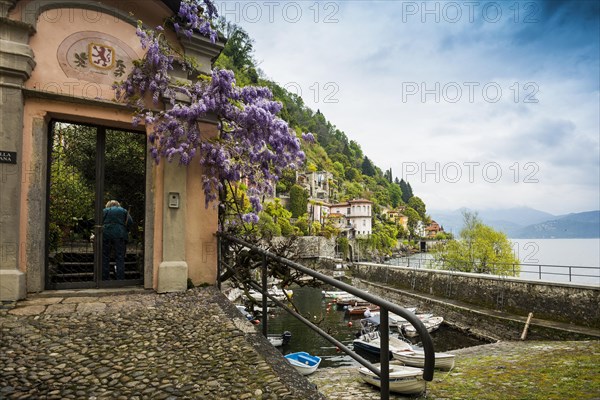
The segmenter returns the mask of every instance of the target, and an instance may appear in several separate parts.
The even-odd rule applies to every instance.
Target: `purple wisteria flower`
[[[303,133],[301,138],[307,142],[311,143],[315,143],[315,138],[313,134],[311,133]]]
[[[254,213],[249,213],[242,215],[242,220],[246,223],[256,224],[259,220],[259,217]]]
[[[226,70],[213,70],[210,78],[187,86],[172,86],[169,73],[173,68],[174,56],[160,29],[153,31],[143,29],[140,21],[137,31],[142,47],[148,50],[144,59],[136,62],[132,72],[125,81],[115,86],[118,97],[136,106],[138,111],[133,120],[152,125],[152,131],[149,135],[150,154],[157,164],[164,158],[169,162],[176,161],[185,166],[198,161],[203,167],[202,185],[207,205],[217,199],[225,181],[244,183],[253,212],[244,214],[243,221],[247,223],[256,223],[262,207],[259,197],[264,193],[272,193],[275,185],[284,170],[301,165],[306,157],[300,148],[300,141],[287,125],[277,114],[282,108],[282,104],[272,100],[273,96],[269,88],[249,86],[242,88],[236,86],[234,72]],[[210,23],[216,15],[216,9],[210,0],[204,0],[202,8],[199,0],[183,0],[174,29],[185,35],[190,35],[195,31],[212,35]],[[161,99],[168,99],[172,105],[170,109],[161,111],[147,111],[142,99],[147,92],[151,95],[156,106]],[[213,137],[200,130],[200,124],[209,116],[217,116],[219,136]],[[175,97],[178,93],[186,95],[191,102],[175,103]],[[306,141],[314,141],[313,135],[307,132],[302,138]]]
[[[197,0],[182,0],[177,14],[178,18],[178,22],[174,22],[173,26],[176,32],[180,33],[189,38],[196,32],[210,38],[213,43],[217,40],[217,31],[211,27],[211,22],[218,17],[217,9],[211,0],[203,0],[202,4]]]

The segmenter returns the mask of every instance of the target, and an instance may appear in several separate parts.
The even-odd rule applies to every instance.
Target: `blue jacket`
[[[128,240],[128,232],[133,224],[133,220],[125,208],[115,206],[103,209],[103,239],[122,239],[126,241]]]

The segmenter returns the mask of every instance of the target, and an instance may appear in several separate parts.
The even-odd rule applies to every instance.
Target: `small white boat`
[[[236,307],[244,317],[245,317],[250,321],[254,320],[254,317],[246,310],[245,306],[241,305],[236,305]]]
[[[423,392],[426,387],[426,383],[422,378],[423,370],[419,368],[410,367],[398,365],[389,365],[389,391],[404,394],[418,394]],[[379,377],[371,371],[364,367],[360,367],[358,371],[361,379],[365,382],[380,388],[381,386],[381,381]]]
[[[322,293],[323,298],[336,299],[341,296],[349,296],[349,293],[348,293],[344,291],[327,291],[323,290]]]
[[[289,296],[290,299],[293,295],[293,290],[285,289],[281,289],[275,286],[274,286],[268,290],[268,294],[272,296],[276,299],[280,301],[286,300]],[[257,301],[262,301],[263,295],[259,292],[255,290],[250,290],[249,293],[252,298]],[[268,302],[272,300],[267,297]]]
[[[433,316],[429,318],[422,319],[423,324],[429,333],[433,332],[439,328],[443,322],[443,317],[435,317]],[[416,328],[409,323],[406,323],[401,325],[401,331],[404,336],[410,337],[414,337],[418,336],[418,331],[417,333]]]
[[[398,315],[393,313],[389,313],[388,316],[389,323],[389,327],[394,327],[399,328],[402,324],[407,322],[408,321],[404,318]],[[406,308],[406,310],[414,314],[416,314],[415,313],[417,309],[416,307],[409,307],[411,308]]]
[[[286,331],[282,334],[269,334],[268,333],[267,338],[271,344],[275,347],[279,347],[284,345],[288,343],[291,338],[292,334],[288,331]]]
[[[416,367],[423,368],[425,361],[425,354],[423,349],[415,348],[411,345],[403,341],[404,345],[396,343],[392,351],[394,360],[396,360],[406,365]],[[455,364],[455,354],[441,353],[435,352],[435,368],[449,370],[453,368]]]
[[[321,357],[311,355],[305,352],[297,352],[295,353],[291,353],[284,356],[297,371],[303,375],[308,375],[314,373],[318,367],[321,361]]]

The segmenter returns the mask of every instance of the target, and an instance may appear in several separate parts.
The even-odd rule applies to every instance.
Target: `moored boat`
[[[243,316],[247,318],[247,320],[256,325],[261,322],[257,319],[250,313],[247,310],[243,305],[236,305],[236,307],[240,312]]]
[[[402,324],[407,323],[406,319],[400,316],[393,313],[389,313],[389,326],[392,327],[399,328]],[[417,308],[415,307],[408,307],[410,308],[406,308],[406,310],[414,314],[416,313]],[[423,314],[416,314],[417,318],[420,315],[425,315]]]
[[[350,296],[348,292],[342,291],[326,291],[324,290],[321,292],[323,297],[327,299],[336,299],[339,297]]]
[[[433,316],[422,320],[423,324],[429,333],[433,332],[439,328],[443,322],[443,317]],[[403,335],[409,337],[414,337],[418,336],[418,331],[417,333],[416,328],[409,323],[404,323],[406,324],[402,324],[401,329],[400,329]]]
[[[404,345],[397,343],[392,350],[394,360],[409,366],[424,368],[425,358],[424,350],[416,348],[409,344],[403,341]],[[441,353],[435,352],[435,368],[449,370],[453,368],[455,364],[455,354]]]
[[[294,352],[296,353],[291,353],[284,356],[297,371],[303,375],[308,375],[314,373],[318,367],[321,361],[321,357],[311,355],[306,352]]]
[[[419,368],[410,367],[398,365],[389,365],[389,388],[391,392],[406,394],[418,394],[423,392],[426,387],[426,383],[422,378],[423,370]],[[365,367],[360,367],[358,370],[360,378],[365,382],[380,388],[381,386],[381,379],[374,373]]]
[[[290,341],[292,334],[288,331],[286,331],[282,334],[269,334],[268,333],[267,338],[271,344],[275,347],[279,347],[282,346]]]
[[[293,295],[293,290],[287,289],[282,289],[274,286],[268,290],[268,294],[280,301],[282,301],[292,297]],[[263,295],[259,292],[255,290],[249,290],[249,294],[254,300],[259,302],[262,301]],[[267,299],[268,301],[272,301],[268,296]]]
[[[346,309],[346,313],[350,315],[359,315],[367,317],[368,316],[372,316],[372,314],[378,312],[380,309],[380,307],[376,305],[370,304],[366,306],[348,306]],[[368,309],[369,311],[368,315],[366,314],[365,314]]]
[[[381,345],[380,340],[381,340],[380,335],[378,331],[371,331],[373,332],[368,332],[361,335],[356,339],[353,340],[353,345],[355,349],[359,349],[367,352],[371,354],[379,356],[381,352],[380,349]],[[390,336],[388,344],[389,342],[390,360],[393,356],[395,350],[399,351],[405,347],[405,342],[404,342],[398,338]]]
[[[370,304],[370,303],[354,296],[341,296],[337,298],[335,302],[338,310],[342,310],[348,307],[349,306],[355,307],[360,306],[366,306]]]

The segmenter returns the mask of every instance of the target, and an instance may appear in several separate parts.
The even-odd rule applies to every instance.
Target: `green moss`
[[[427,399],[526,399],[539,400],[576,398],[581,399],[597,399],[600,392],[600,375],[597,370],[600,360],[600,342],[543,342],[515,343],[515,349],[510,349],[510,344],[505,343],[505,349],[496,354],[483,356],[475,354],[458,357],[456,368],[449,373],[437,372],[434,381],[428,385]]]

